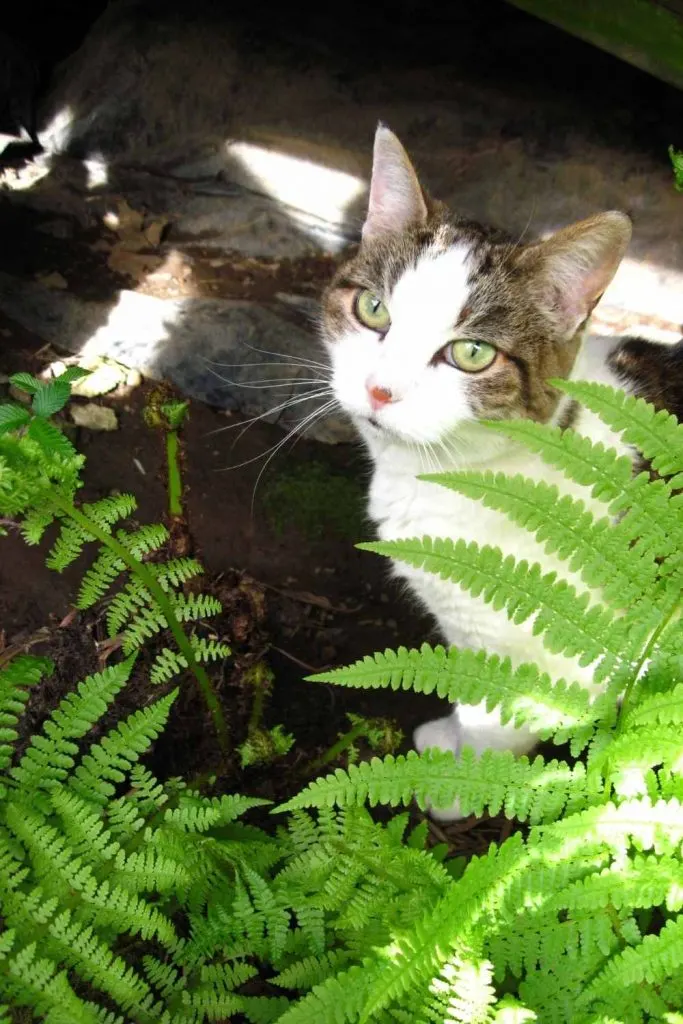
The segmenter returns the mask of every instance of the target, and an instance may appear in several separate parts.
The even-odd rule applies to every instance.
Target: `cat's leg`
[[[502,724],[498,707],[488,712],[484,701],[476,705],[459,705],[457,711],[460,727],[461,748],[467,746],[472,748],[478,756],[485,750],[510,750],[517,756],[527,753],[538,743],[537,737],[526,727],[516,728],[512,723]]]
[[[454,705],[450,715],[424,724],[415,730],[413,738],[416,749],[421,752],[430,747],[435,747],[452,752],[457,756],[464,747],[471,747],[478,756],[487,749],[512,751],[516,756],[529,752],[536,744],[537,738],[531,731],[524,727],[518,729],[511,725],[502,723],[498,709],[488,712],[484,701],[477,705]],[[448,808],[429,807],[429,813],[433,819],[446,822],[463,818],[458,800]]]

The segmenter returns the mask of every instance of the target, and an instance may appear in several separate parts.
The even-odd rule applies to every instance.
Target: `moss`
[[[281,472],[271,478],[264,492],[262,507],[271,526],[279,533],[292,526],[309,539],[318,539],[330,534],[346,539],[357,540],[364,534],[363,491],[360,483],[352,478],[334,470],[319,461],[313,461]]]

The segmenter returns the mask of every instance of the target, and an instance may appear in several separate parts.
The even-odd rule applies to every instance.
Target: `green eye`
[[[360,322],[374,331],[383,332],[389,328],[391,322],[388,310],[384,304],[375,294],[368,290],[363,290],[358,293],[355,302],[355,314]]]
[[[477,340],[459,340],[450,344],[444,351],[446,361],[451,365],[466,372],[474,373],[484,370],[492,364],[497,354],[496,348],[489,343]]]

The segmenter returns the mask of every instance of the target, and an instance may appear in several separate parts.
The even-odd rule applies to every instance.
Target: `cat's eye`
[[[496,358],[497,350],[494,346],[486,342],[478,340],[457,340],[448,345],[443,351],[446,361],[451,365],[466,372],[473,373],[481,371],[490,366]]]
[[[382,301],[372,292],[368,290],[361,290],[356,296],[354,309],[356,316],[361,323],[371,329],[378,332],[385,332],[390,326],[390,318],[388,310]]]

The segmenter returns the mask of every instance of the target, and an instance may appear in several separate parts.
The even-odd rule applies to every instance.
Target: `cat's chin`
[[[403,434],[393,426],[382,423],[374,416],[362,416],[358,418],[358,424],[362,433],[374,440],[382,440],[394,444],[400,444],[410,447],[419,443],[416,439]]]

